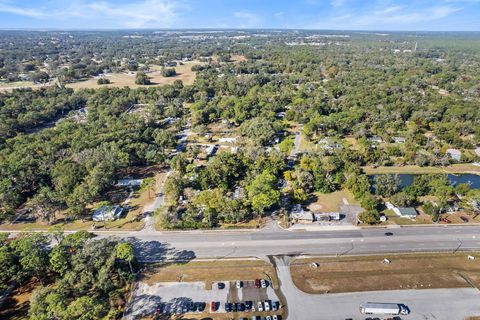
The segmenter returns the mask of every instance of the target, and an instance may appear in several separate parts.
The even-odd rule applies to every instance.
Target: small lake
[[[461,183],[468,183],[472,189],[480,189],[480,175],[472,174],[447,174],[448,178],[452,185],[454,186]],[[417,174],[398,174],[400,179],[402,188],[412,184],[414,178]],[[374,175],[368,176],[373,180]]]

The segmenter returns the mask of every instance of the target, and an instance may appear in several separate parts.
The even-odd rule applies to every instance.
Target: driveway
[[[303,320],[312,319],[312,314],[316,315],[314,319],[323,320],[348,319],[363,320],[369,316],[360,314],[359,309],[360,303],[369,302],[378,302],[401,303],[407,305],[411,311],[410,315],[400,317],[407,320],[463,320],[467,317],[480,315],[480,291],[472,288],[450,289],[400,290],[349,293],[337,294],[315,295],[307,294],[297,289],[291,278],[288,257],[273,257],[277,270],[277,274],[281,284],[281,290],[287,302],[288,310],[288,319],[295,320]],[[374,314],[369,317],[375,318]],[[383,319],[385,316],[378,315]]]

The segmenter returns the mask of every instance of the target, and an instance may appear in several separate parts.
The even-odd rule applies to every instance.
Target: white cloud
[[[245,11],[238,11],[233,14],[239,21],[238,26],[236,27],[243,28],[251,28],[258,27],[260,26],[262,22],[262,18],[259,16],[251,12]]]
[[[28,8],[26,8],[10,4],[9,3],[4,1],[0,1],[0,12],[18,15],[30,17],[40,17],[44,16],[44,11]]]
[[[339,7],[344,5],[345,1],[346,0],[331,0],[331,2],[330,2],[333,7]]]
[[[180,12],[189,9],[187,5],[181,0],[146,0],[136,1],[126,4],[117,4],[113,1],[86,1],[82,0],[78,1],[72,1],[66,6],[62,7],[61,2],[57,5],[58,9],[53,10],[39,9],[31,9],[7,4],[6,2],[0,0],[0,12],[4,12],[19,15],[37,18],[63,20],[75,17],[79,17],[87,19],[109,19],[109,26],[120,27],[140,28],[143,27],[169,27],[175,24],[178,20]]]
[[[411,7],[406,7],[397,5],[393,5],[388,7],[381,7],[376,9],[371,12],[351,13],[347,13],[340,16],[333,16],[327,19],[314,24],[312,28],[361,29],[391,29],[391,26],[395,26],[395,29],[402,30],[410,29],[416,25],[442,19],[456,12],[462,10],[462,8],[455,7],[448,5],[432,6],[423,8]]]

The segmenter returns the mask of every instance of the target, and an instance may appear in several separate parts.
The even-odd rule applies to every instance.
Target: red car
[[[260,288],[260,279],[255,279],[255,286],[256,288]]]
[[[211,304],[211,311],[213,312],[218,310],[217,303],[218,302],[212,301]]]
[[[449,219],[445,218],[441,218],[440,221],[447,223],[451,223],[451,221]]]

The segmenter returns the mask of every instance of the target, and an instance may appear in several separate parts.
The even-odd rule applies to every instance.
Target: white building
[[[115,206],[103,206],[98,209],[94,212],[92,217],[93,221],[97,222],[104,221],[113,221],[119,218],[122,214],[124,210],[123,208],[118,205],[113,205]]]
[[[462,152],[460,150],[456,149],[447,149],[446,152],[446,154],[450,156],[451,159],[458,161],[462,160],[461,159]]]

